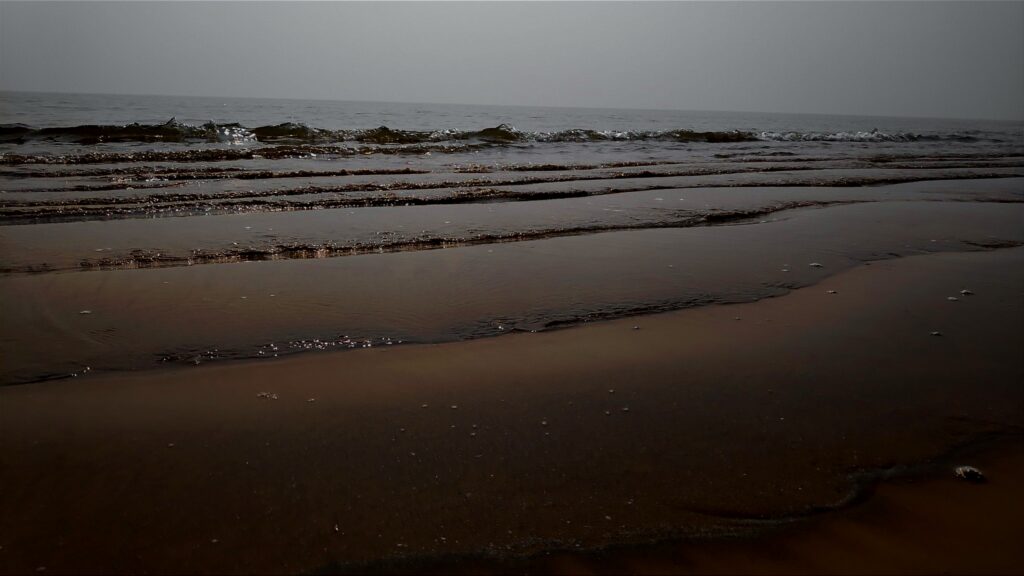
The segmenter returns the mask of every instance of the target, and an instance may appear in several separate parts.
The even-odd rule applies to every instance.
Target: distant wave
[[[164,124],[84,125],[35,129],[23,124],[10,124],[0,125],[0,142],[15,143],[37,140],[60,141],[81,144],[94,144],[106,142],[185,142],[192,141],[240,143],[257,141],[255,135],[249,130],[237,124],[217,124],[210,122],[197,127],[176,122],[173,118]]]
[[[495,144],[525,142],[578,143],[609,141],[653,141],[723,143],[761,141],[797,142],[802,141],[843,142],[989,141],[1003,142],[994,136],[973,132],[922,135],[907,132],[857,131],[823,132],[776,131],[699,131],[688,129],[658,130],[610,130],[576,129],[549,132],[521,131],[508,124],[471,131],[448,129],[431,131],[394,129],[384,126],[370,129],[328,130],[297,123],[288,123],[248,128],[237,123],[221,124],[210,122],[197,126],[180,123],[173,118],[164,124],[84,125],[65,127],[35,128],[22,124],[0,124],[0,143],[23,143],[33,141],[53,141],[87,145],[109,142],[207,142],[237,144],[258,143],[310,143],[355,142],[380,145],[396,145],[466,141],[475,141]]]
[[[788,142],[805,141],[848,142],[906,142],[929,141],[943,141],[974,142],[984,140],[995,142],[1002,142],[1003,140],[991,138],[981,138],[975,134],[964,133],[936,134],[923,135],[905,132],[886,133],[876,130],[870,131],[840,132],[760,132],[757,139],[764,141],[784,141]]]

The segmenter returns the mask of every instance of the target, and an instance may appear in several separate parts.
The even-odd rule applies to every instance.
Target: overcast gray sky
[[[418,102],[792,112],[1024,119],[1024,2],[610,3],[91,3],[4,3],[0,3],[0,88],[5,90],[369,100]]]

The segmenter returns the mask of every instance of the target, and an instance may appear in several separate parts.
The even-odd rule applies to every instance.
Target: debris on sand
[[[985,482],[987,477],[977,468],[970,466],[959,466],[955,468],[954,472],[957,478],[967,481],[977,483]]]
[[[266,392],[260,392],[256,394],[258,398],[274,400],[278,400],[278,396],[276,393]]]

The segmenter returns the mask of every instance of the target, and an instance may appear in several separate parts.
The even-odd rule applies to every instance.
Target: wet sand
[[[1024,561],[1024,554],[1019,545],[1021,530],[1019,520],[1024,511],[1024,495],[1019,488],[1024,480],[1024,443],[1017,437],[957,451],[909,477],[890,479],[874,486],[858,506],[798,522],[757,537],[665,543],[657,545],[612,548],[590,554],[563,552],[544,554],[514,563],[514,569],[481,559],[451,559],[417,571],[436,572],[448,571],[481,573],[510,572],[594,574],[638,573],[668,574],[1017,574]],[[966,459],[983,468],[989,478],[985,484],[966,483],[949,475],[949,467]],[[403,573],[415,569],[407,564],[379,564],[369,568]]]
[[[364,349],[341,353],[90,377],[0,388],[0,572],[23,572],[243,572],[357,571],[382,565],[421,569],[486,557],[497,572],[552,550],[603,550],[611,546],[638,571],[680,571],[680,564],[636,564],[659,554],[638,546],[655,541],[706,542],[682,558],[696,571],[926,571],[947,566],[953,571],[999,571],[1019,564],[1019,550],[1004,544],[1019,535],[1020,424],[1024,421],[1024,335],[1024,248],[918,256],[864,264],[778,298],[610,321],[571,329],[443,344]],[[994,481],[978,486],[939,481],[885,487],[857,507],[874,478],[921,467],[948,479],[950,449],[991,437],[1005,441],[976,462],[989,467]],[[593,551],[584,557],[559,556],[539,569],[577,572],[603,565]],[[968,539],[957,532],[984,510],[984,526]]]

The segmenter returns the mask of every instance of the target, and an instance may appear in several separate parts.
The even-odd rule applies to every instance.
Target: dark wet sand
[[[619,547],[615,558],[637,571],[936,571],[997,571],[1020,565],[1019,528],[1024,365],[1024,248],[988,252],[929,255],[866,264],[780,298],[619,320],[566,330],[445,344],[386,348],[66,380],[0,389],[0,572],[99,572],[296,572],[394,566],[431,569],[440,560],[487,555],[498,572],[546,551]],[[994,481],[982,486],[950,483],[944,453],[988,436],[1004,439],[976,461],[989,468]],[[939,481],[885,486],[863,506],[848,507],[862,496],[874,472],[931,463]],[[538,569],[576,572],[609,566],[598,555],[544,561]],[[706,543],[682,555],[624,546],[679,539]],[[949,302],[964,287],[976,293]]]
[[[680,574],[1017,574],[1024,563],[1024,552],[1019,544],[1022,533],[1019,520],[1024,512],[1024,493],[1019,489],[1024,479],[1024,442],[1018,437],[961,450],[925,469],[933,476],[916,475],[879,483],[858,506],[799,522],[758,537],[665,543],[658,545],[613,548],[591,553],[554,552],[515,562],[514,567],[476,559],[449,559],[417,571],[493,573],[503,571],[542,573],[602,574],[631,573]],[[965,458],[985,470],[990,480],[984,484],[971,484],[951,477],[949,467]],[[402,572],[417,570],[407,564],[378,564],[369,568]]]

